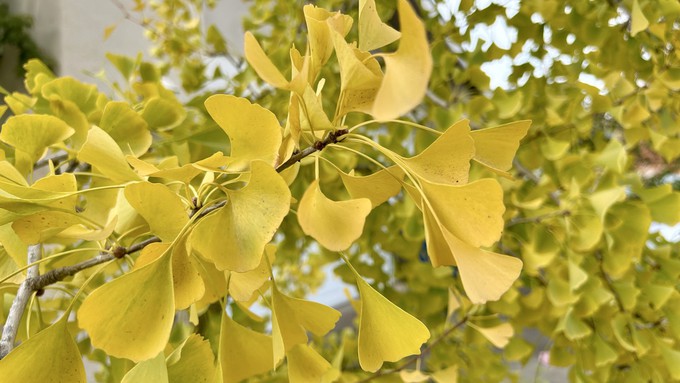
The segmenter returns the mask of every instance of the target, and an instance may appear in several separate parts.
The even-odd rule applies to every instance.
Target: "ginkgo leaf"
[[[425,94],[432,69],[432,58],[429,50],[425,28],[409,4],[406,0],[398,0],[399,21],[402,35],[397,52],[383,56],[386,66],[385,74],[380,88],[376,96],[371,113],[376,120],[391,120],[409,111],[420,103]]]
[[[146,220],[150,227],[152,232],[165,242],[172,242],[189,220],[184,204],[178,195],[170,190],[166,185],[146,182],[139,182],[127,185],[124,190],[125,197],[133,208]]]
[[[344,37],[349,31],[353,22],[352,18],[339,12],[330,12],[322,8],[315,7],[314,5],[308,4],[303,7],[303,11],[308,32],[308,44],[311,61],[311,73],[310,80],[314,80],[319,71],[332,55],[334,47],[332,40],[331,33],[336,31]]]
[[[131,369],[122,379],[121,383],[168,383],[168,373],[163,352],[159,352],[157,356],[151,359],[145,360],[140,362]]]
[[[224,312],[222,316],[219,345],[219,360],[221,364],[223,383],[237,383],[252,376],[266,372],[274,368],[273,357],[272,337],[251,330],[242,326],[234,321]]]
[[[87,116],[94,112],[97,108],[98,99],[103,96],[97,89],[96,85],[83,83],[72,77],[67,76],[54,79],[42,87],[41,92],[43,97],[49,100],[59,99],[69,101],[73,103]]]
[[[89,131],[85,142],[78,153],[77,157],[79,161],[90,164],[103,174],[115,181],[121,182],[139,180],[139,176],[131,169],[126,161],[123,153],[117,143],[105,132],[97,126],[93,126]]]
[[[247,185],[239,190],[228,192],[229,198],[227,205],[202,219],[192,232],[190,243],[194,250],[213,262],[218,269],[244,272],[256,268],[260,263],[265,246],[272,238],[284,218],[288,214],[291,195],[287,185],[281,176],[270,166],[260,161],[254,161],[251,165],[251,176]]]
[[[470,135],[469,120],[461,120],[450,127],[422,152],[411,158],[400,157],[399,163],[411,173],[430,182],[445,184],[453,184],[460,185],[467,184],[470,166],[470,161],[475,153],[475,146]]]
[[[503,214],[505,210],[503,202],[503,192],[500,185],[496,180],[487,178],[478,180],[461,186],[421,182],[423,192],[430,204],[425,204],[424,209],[431,209],[438,218],[438,222],[452,234],[473,246],[490,246],[499,239],[504,226]]]
[[[631,36],[634,36],[640,32],[644,30],[649,26],[649,22],[642,11],[638,0],[634,0],[633,2],[631,14]]]
[[[323,109],[321,100],[319,97],[309,85],[306,85],[302,94],[299,105],[300,109],[300,128],[302,132],[314,132],[315,136],[314,139],[320,139],[324,130],[331,130],[335,128]]]
[[[216,369],[214,356],[210,346],[210,342],[197,334],[191,334],[188,338],[169,355],[166,359],[168,378],[169,383],[211,383]]]
[[[63,382],[86,383],[86,374],[78,347],[67,327],[67,318],[65,315],[55,323],[26,340],[0,360],[0,375],[3,381],[10,382]]]
[[[276,246],[268,243],[265,248],[265,253],[260,262],[257,268],[243,273],[233,272],[229,272],[228,283],[229,294],[237,301],[246,301],[250,300],[254,293],[267,281],[270,276],[270,266],[273,262],[275,258]]]
[[[147,152],[152,142],[152,137],[145,120],[125,102],[113,101],[106,104],[99,125],[107,133],[116,141],[121,149],[125,153],[130,153],[137,157],[142,155]]]
[[[267,56],[258,42],[251,32],[246,32],[244,38],[244,51],[246,59],[256,72],[260,78],[276,88],[287,89],[289,84],[283,75]]]
[[[404,173],[402,169],[396,166],[392,166],[378,171],[366,176],[355,176],[353,170],[348,174],[338,170],[345,187],[353,199],[367,198],[371,201],[372,209],[383,203],[400,192]]]
[[[164,349],[169,337],[174,318],[174,303],[171,261],[171,254],[164,254],[150,264],[130,272],[98,288],[85,298],[78,312],[79,326],[89,334],[93,346],[101,349],[110,355],[129,359],[137,362],[153,358]]]
[[[24,243],[29,244],[39,243],[43,242],[67,228],[71,226],[79,224],[83,222],[75,213],[70,213],[59,211],[44,211],[20,218],[14,221],[12,227],[16,233]]]
[[[371,51],[380,48],[393,42],[400,38],[401,33],[381,21],[376,8],[375,0],[359,0],[359,49],[366,51]]]
[[[230,169],[237,170],[244,170],[252,160],[261,160],[272,166],[276,163],[280,146],[282,142],[282,135],[281,128],[275,115],[268,110],[256,104],[251,104],[247,99],[221,94],[209,97],[205,102],[205,107],[211,116],[229,137],[231,145],[231,160]]]
[[[272,285],[272,325],[273,351],[273,361],[276,365],[292,347],[298,344],[307,344],[307,331],[319,336],[323,336],[335,327],[335,324],[341,315],[339,311],[319,303],[290,297],[280,292],[275,285]]]
[[[19,166],[23,171],[32,168],[33,163],[42,157],[48,147],[57,143],[61,142],[71,136],[75,131],[61,120],[53,116],[32,114],[12,116],[4,123],[0,132],[0,140],[12,146],[26,155],[27,164]]]
[[[457,383],[458,379],[458,373],[459,367],[454,365],[438,371],[432,373],[432,377],[436,383]]]
[[[508,343],[510,339],[514,334],[514,330],[511,324],[507,323],[503,323],[499,325],[492,327],[483,327],[475,325],[474,323],[468,322],[468,326],[474,329],[484,336],[490,342],[495,346],[499,348],[504,348]]]
[[[432,212],[428,209],[424,209],[424,221],[428,254],[434,266],[449,265],[457,265],[465,291],[472,302],[477,304],[497,300],[507,291],[518,277],[522,267],[522,261],[516,258],[480,249],[458,239],[445,228],[438,224]]]
[[[312,382],[329,383],[333,382],[339,378],[340,372],[335,368],[312,348],[306,344],[297,344],[287,352],[289,382],[294,383],[303,383]]]
[[[310,185],[300,201],[298,209],[298,221],[304,232],[314,238],[323,246],[332,251],[341,251],[350,247],[353,242],[361,236],[366,217],[371,212],[371,201],[366,198],[355,199],[344,201],[333,201],[329,199],[321,192],[318,180],[314,180]]]
[[[597,335],[598,336],[594,336],[593,346],[595,353],[595,365],[599,367],[610,364],[616,361],[618,357],[618,354],[615,349],[602,339],[601,336]]]
[[[359,314],[358,355],[361,368],[367,371],[374,372],[378,370],[385,361],[395,362],[409,355],[419,354],[421,345],[429,339],[430,333],[428,329],[423,323],[391,302],[370,286],[355,270],[351,268],[355,276],[361,300]]]
[[[402,370],[399,374],[403,382],[411,383],[415,383],[424,382],[430,379],[430,376],[426,374],[419,370]]]
[[[148,125],[148,129],[155,130],[169,130],[179,125],[186,117],[186,109],[176,100],[156,96],[149,98],[141,112],[141,115]]]
[[[522,120],[495,127],[477,130],[472,131],[470,134],[474,141],[475,151],[474,160],[484,165],[497,173],[502,174],[508,171],[512,166],[512,162],[519,145],[520,140],[526,135],[531,124],[531,120]]]

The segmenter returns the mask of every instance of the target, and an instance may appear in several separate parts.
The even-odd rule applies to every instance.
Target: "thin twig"
[[[518,224],[525,223],[539,223],[547,219],[558,217],[567,217],[571,215],[571,212],[568,210],[558,210],[560,211],[555,211],[541,215],[533,217],[520,217],[509,220],[505,226],[507,228]]]
[[[425,348],[421,352],[419,355],[415,355],[409,358],[397,367],[390,370],[380,370],[368,377],[356,383],[363,383],[371,381],[382,376],[400,372],[410,365],[414,363],[430,352],[436,345],[442,341],[449,335],[468,321],[469,317],[466,315],[460,320],[441,334]]]
[[[29,299],[35,290],[32,287],[31,280],[39,277],[39,265],[37,264],[28,268],[26,280],[21,283],[16,296],[10,308],[8,316],[3,328],[2,336],[0,339],[0,360],[13,349],[21,319]],[[40,244],[33,244],[28,247],[28,252],[27,259],[29,264],[37,262],[40,258],[42,248]]]

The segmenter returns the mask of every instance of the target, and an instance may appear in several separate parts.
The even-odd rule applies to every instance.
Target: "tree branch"
[[[29,299],[35,290],[32,287],[31,280],[39,277],[39,265],[35,264],[27,269],[27,278],[21,283],[16,296],[10,308],[8,316],[3,328],[2,336],[0,339],[0,360],[13,349],[20,322]],[[28,247],[28,253],[27,257],[28,265],[37,262],[40,258],[42,249],[41,244],[33,244]]]

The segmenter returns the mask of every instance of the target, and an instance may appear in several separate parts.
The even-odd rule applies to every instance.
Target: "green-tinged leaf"
[[[96,86],[92,84],[86,84],[79,81],[72,77],[61,77],[53,80],[43,86],[41,90],[42,96],[49,100],[54,100],[69,101],[76,105],[81,112],[87,117],[97,109],[97,101],[101,95],[98,91]]]
[[[169,355],[166,361],[167,365],[168,383],[211,383],[216,369],[214,356],[209,342],[197,334],[191,334],[188,338]]]
[[[359,0],[359,49],[366,51],[371,51],[380,48],[393,42],[400,38],[401,33],[381,21],[376,8],[375,0]]]
[[[458,373],[459,367],[454,365],[441,370],[437,371],[432,374],[432,377],[436,383],[458,383]]]
[[[157,184],[146,182],[139,182],[127,185],[124,190],[125,197],[132,207],[147,221],[152,232],[165,242],[172,242],[181,231],[189,219],[184,204],[178,195],[163,184]]]
[[[592,334],[592,329],[581,319],[575,316],[573,309],[569,308],[558,325],[557,326],[556,330],[561,330],[568,339],[573,341],[581,339]]]
[[[254,293],[263,286],[270,276],[270,265],[273,264],[275,258],[276,246],[268,243],[265,247],[265,252],[257,268],[243,273],[233,272],[229,272],[228,279],[228,284],[229,294],[237,301],[241,302],[250,300]]]
[[[371,113],[376,120],[388,120],[396,118],[409,111],[420,103],[425,93],[432,69],[432,59],[428,45],[424,26],[406,0],[398,0],[399,22],[402,36],[396,53],[383,56],[386,66],[386,72],[379,90],[376,96]]]
[[[25,173],[32,169],[33,163],[42,157],[49,146],[59,143],[71,136],[75,131],[61,120],[55,117],[47,115],[28,114],[10,117],[4,124],[0,133],[0,140],[12,146],[26,155],[26,163],[16,164],[17,168]]]
[[[664,340],[660,340],[656,343],[658,343],[664,361],[667,369],[673,379],[680,380],[680,351],[674,349],[663,341]]]
[[[164,349],[169,337],[174,318],[174,301],[171,262],[172,258],[170,254],[164,254],[150,264],[130,272],[98,288],[85,298],[78,312],[79,326],[88,332],[93,346],[104,350],[107,354],[136,361],[151,359]]]
[[[272,337],[248,329],[235,322],[223,312],[221,324],[219,347],[219,359],[221,366],[223,383],[236,383],[252,376],[266,372],[274,368],[273,358]]]
[[[361,299],[359,314],[358,356],[361,368],[367,371],[374,372],[381,368],[385,361],[395,362],[409,355],[419,354],[421,345],[429,339],[430,333],[428,329],[423,323],[391,302],[374,289],[352,268],[356,279]]]
[[[124,377],[120,383],[168,383],[168,373],[163,353],[161,351],[157,356],[152,359],[145,360],[140,362],[131,369]]]
[[[475,144],[470,136],[469,120],[461,120],[450,127],[430,145],[416,156],[409,158],[400,157],[399,164],[411,173],[429,182],[434,183],[456,185],[462,185],[467,184],[470,167],[470,161],[475,153]]]
[[[214,95],[205,100],[205,106],[211,116],[229,137],[231,145],[231,161],[229,168],[235,170],[244,170],[252,160],[261,160],[272,166],[277,165],[279,148],[282,142],[281,128],[275,115],[271,112],[256,104],[251,104],[247,99],[235,97],[230,95]]]
[[[106,176],[118,182],[133,181],[140,179],[138,175],[130,168],[119,146],[108,134],[98,127],[93,126],[88,133],[87,139],[81,148],[77,156],[79,161],[91,164],[97,170]]]
[[[24,69],[26,70],[26,74],[24,84],[28,92],[32,95],[40,94],[43,85],[49,82],[55,78],[54,73],[43,62],[36,58],[28,60],[24,65]]]
[[[200,220],[192,233],[190,241],[192,248],[208,259],[215,263],[218,269],[245,272],[256,268],[260,263],[265,246],[272,238],[284,218],[288,214],[291,195],[287,185],[283,179],[273,168],[261,161],[254,161],[251,165],[251,175],[248,184],[240,190],[228,192],[229,200],[226,206]]]
[[[330,12],[322,8],[318,8],[313,5],[309,4],[303,7],[303,11],[308,31],[308,46],[311,59],[311,71],[310,80],[314,80],[321,68],[326,63],[333,53],[334,47],[332,36],[332,32],[338,32],[343,38],[349,31],[353,22],[352,18],[339,12]]]
[[[531,124],[531,120],[523,120],[490,128],[475,130],[470,133],[474,141],[474,160],[486,166],[500,174],[507,172],[512,166],[512,162],[519,145],[520,141],[527,133]]]
[[[62,317],[58,321],[22,343],[0,361],[0,375],[3,381],[10,382],[64,382],[83,383],[87,382],[85,371],[79,350],[74,338],[67,329],[67,317]]]
[[[304,232],[314,238],[323,246],[332,251],[342,251],[350,247],[361,235],[366,217],[371,211],[371,202],[368,198],[364,198],[341,201],[334,201],[327,198],[320,189],[319,183],[316,179],[310,185],[300,201],[298,209],[298,221]]]
[[[131,154],[138,157],[146,153],[150,147],[152,142],[152,137],[145,120],[126,103],[114,101],[106,104],[99,125],[107,133],[116,141],[123,152]]]
[[[367,176],[355,176],[353,170],[348,174],[338,170],[343,183],[348,192],[353,199],[367,198],[371,201],[372,209],[385,202],[390,198],[398,194],[401,190],[401,186],[404,176],[404,172],[399,167],[393,166],[388,168],[380,170]]]
[[[638,0],[633,0],[631,15],[631,36],[635,36],[640,32],[644,30],[649,26],[649,22],[642,11]]]
[[[585,214],[575,214],[568,218],[568,228],[570,235],[570,244],[575,251],[589,251],[598,244],[603,232],[603,228],[602,221],[594,214],[588,214],[586,211]]]
[[[335,324],[341,315],[339,311],[327,306],[314,302],[290,297],[282,293],[273,284],[272,291],[272,321],[273,353],[273,363],[277,364],[292,347],[298,344],[307,344],[307,331],[319,336],[323,336],[335,327]]]
[[[403,382],[410,383],[416,383],[423,382],[427,381],[430,377],[426,374],[419,370],[403,370],[399,372],[399,376]]]
[[[327,361],[313,349],[306,344],[297,344],[287,352],[288,366],[288,375],[290,383],[304,383],[311,382],[330,383],[335,381],[340,376],[340,372],[331,366],[331,364]]]
[[[586,282],[588,278],[588,274],[575,262],[570,260],[568,263],[569,283],[571,291],[576,291]]]
[[[511,324],[507,323],[503,323],[499,325],[492,327],[484,327],[478,326],[472,323],[468,323],[469,327],[474,329],[484,336],[485,338],[495,346],[499,348],[504,348],[508,343],[510,339],[514,334],[514,330]]]
[[[600,336],[594,336],[593,346],[595,351],[595,365],[599,367],[608,365],[615,362],[618,358],[618,354],[614,348],[609,344],[603,340]]]
[[[155,130],[168,130],[177,127],[186,117],[186,112],[183,106],[175,100],[158,97],[151,97],[145,104],[141,112],[141,115],[148,125],[148,129]]]
[[[630,321],[626,314],[622,313],[618,313],[611,322],[611,327],[614,335],[620,346],[626,350],[631,352],[635,352],[636,348],[632,340],[632,331],[634,331],[631,326]]]

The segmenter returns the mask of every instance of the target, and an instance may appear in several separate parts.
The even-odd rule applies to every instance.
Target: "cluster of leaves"
[[[512,338],[503,353],[490,353],[484,344],[471,342],[470,330],[464,326],[437,347],[428,360],[428,369],[455,360],[465,381],[499,381],[507,375],[507,361],[527,362],[535,351],[549,350],[552,365],[569,367],[572,381],[680,381],[678,325],[678,275],[680,260],[677,229],[665,238],[649,225],[654,222],[672,227],[680,222],[680,194],[677,189],[680,149],[678,75],[680,44],[678,37],[680,8],[675,1],[525,1],[503,5],[498,2],[462,1],[456,6],[446,1],[412,2],[425,21],[435,62],[425,103],[409,115],[424,124],[443,127],[467,117],[473,127],[503,124],[511,119],[531,118],[533,123],[515,161],[515,180],[500,180],[505,191],[506,225],[499,247],[501,252],[517,255],[525,263],[524,274],[501,301],[486,305],[487,313],[504,315],[518,334],[537,328],[548,340],[534,345],[518,337]],[[386,285],[383,292],[396,302],[409,307],[422,318],[435,316],[448,306],[446,284],[422,264],[423,257],[437,258],[421,249],[427,238],[421,215],[406,203],[403,208],[385,212],[379,221],[367,223],[365,239],[388,238],[378,255],[369,242],[360,243],[376,264],[395,263],[396,270],[382,271],[374,267],[371,275],[380,281],[404,280],[410,289],[398,292]],[[302,15],[278,2],[255,0],[249,26],[268,25],[258,33],[283,39],[293,38],[281,32]],[[431,142],[407,131],[393,129],[388,136],[377,137],[383,145],[399,145],[419,151]],[[511,70],[504,87],[492,89],[482,66],[498,59]],[[508,38],[504,45],[482,29],[500,25]],[[380,3],[383,20],[394,20],[393,2]],[[278,41],[265,47],[272,57],[283,57],[282,43]],[[382,225],[399,217],[401,230],[384,233]],[[327,0],[324,6],[352,7],[352,2]],[[473,174],[487,174],[485,170],[473,168]]]
[[[382,21],[372,0],[359,3],[358,43],[347,37],[355,20],[346,15],[307,5],[303,9],[308,38],[305,53],[289,48],[290,76],[284,76],[250,32],[245,35],[245,57],[256,72],[286,100],[287,108],[280,116],[239,96],[216,94],[185,106],[161,84],[161,70],[146,62],[110,55],[126,82],[112,86],[121,100],[113,100],[93,86],[55,75],[37,59],[26,64],[26,93],[7,94],[1,112],[12,111],[0,134],[0,256],[3,332],[1,342],[0,376],[11,381],[85,381],[82,356],[105,365],[97,377],[103,381],[209,381],[236,382],[263,373],[262,380],[299,382],[370,379],[380,376],[383,364],[419,354],[431,331],[437,332],[428,350],[464,323],[468,330],[498,346],[506,344],[513,328],[480,311],[480,304],[500,298],[520,275],[520,259],[486,250],[501,238],[504,222],[503,188],[498,180],[481,173],[508,176],[513,157],[530,124],[527,120],[471,131],[468,120],[453,123],[443,132],[397,118],[421,103],[433,68],[425,28],[407,1],[398,1],[399,32]],[[386,250],[403,242],[377,233],[398,232],[406,224],[426,239],[431,266],[411,274],[406,289],[418,293],[420,278],[433,277],[448,304],[425,312],[427,301],[401,308],[388,299],[397,290],[386,290],[387,298],[375,288],[388,286],[379,269],[362,264],[359,256],[382,257]],[[345,261],[338,271],[358,289],[357,329],[322,338],[335,327],[341,313],[331,307],[297,297],[288,272],[316,257],[324,261]],[[405,371],[413,357],[397,369],[408,380],[456,381],[458,359],[433,355],[426,371]],[[402,145],[405,127],[430,142],[414,155]],[[258,316],[251,308],[256,302],[270,309],[270,319]],[[445,266],[457,265],[456,275]],[[14,349],[17,332],[21,344]]]

